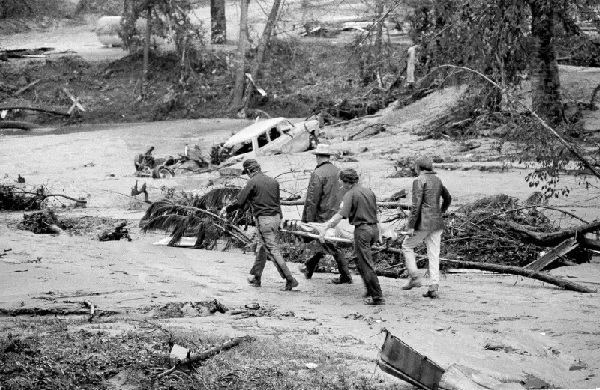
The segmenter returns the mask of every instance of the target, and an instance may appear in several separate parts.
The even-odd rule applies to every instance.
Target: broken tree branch
[[[68,199],[74,201],[78,203],[87,203],[87,200],[83,199],[78,199],[64,195],[60,194],[42,194],[34,192],[24,191],[21,190],[15,187],[13,187],[13,191],[16,193],[28,194],[33,195],[39,196],[43,200],[50,197],[60,197]]]
[[[244,341],[251,341],[254,339],[250,336],[243,336],[234,338],[218,346],[216,346],[206,351],[200,353],[190,354],[188,358],[184,359],[180,364],[188,364],[203,361],[221,352],[222,351],[230,349],[238,345]]]
[[[41,127],[33,123],[21,121],[6,121],[2,120],[1,122],[0,120],[0,129],[11,129],[30,130]]]
[[[8,106],[0,105],[0,111],[7,110],[28,110],[35,111],[44,112],[57,115],[66,116],[70,116],[70,114],[68,113],[39,107],[23,106]]]
[[[14,93],[15,96],[17,96],[24,92],[28,89],[35,85],[41,81],[41,79],[38,79],[34,81],[21,88]]]
[[[600,241],[586,238],[587,237],[580,236],[579,238],[578,236],[578,241],[581,246],[587,249],[591,249],[593,250],[600,251]]]
[[[596,170],[594,166],[580,153],[576,146],[568,142],[550,126],[534,111],[530,109],[518,99],[513,99],[519,106],[531,114],[535,118],[537,119],[544,129],[552,135],[576,157],[582,164],[585,168],[589,169],[592,174],[598,178],[600,178],[600,172]],[[462,70],[476,74],[482,78],[502,92],[507,92],[504,88],[485,75],[477,71],[467,67],[457,66],[449,64],[444,64],[435,68],[448,68]]]
[[[252,244],[253,242],[241,229],[231,223],[227,220],[209,211],[195,207],[182,205],[177,205],[178,207],[198,212],[209,216],[219,221],[229,228],[233,230],[241,236],[239,238],[236,234],[236,238],[237,237],[247,244]]]
[[[445,262],[459,265],[465,268],[469,268],[478,269],[501,273],[505,273],[523,276],[546,282],[563,288],[569,290],[584,293],[595,293],[597,291],[573,282],[566,280],[562,278],[553,276],[547,273],[539,272],[522,268],[521,267],[484,263],[459,260],[455,260],[440,258],[440,260]]]
[[[526,226],[510,221],[492,220],[496,225],[513,230],[521,235],[524,241],[533,243],[542,246],[556,246],[565,240],[570,237],[581,235],[594,231],[600,230],[600,221],[596,221],[583,225],[555,232],[537,232],[529,230]]]

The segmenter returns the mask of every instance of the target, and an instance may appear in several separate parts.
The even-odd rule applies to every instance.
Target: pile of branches
[[[225,239],[225,250],[233,245],[237,247],[246,247],[252,244],[252,240],[236,226],[245,221],[251,221],[248,210],[236,211],[233,215],[220,217],[221,212],[225,206],[232,203],[241,189],[233,187],[216,188],[201,196],[187,194],[176,199],[165,199],[152,203],[140,223],[143,232],[156,231],[164,231],[170,233],[171,239],[168,245],[175,246],[181,241],[182,237],[197,237],[194,248],[211,250],[216,248],[220,239]]]
[[[0,210],[14,211],[21,210],[41,210],[43,201],[46,199],[44,187],[40,187],[36,192],[26,192],[21,188],[14,185],[10,185],[0,184]]]
[[[446,222],[447,227],[442,238],[441,257],[465,261],[522,267],[541,257],[539,253],[548,251],[548,245],[525,239],[522,232],[510,228],[510,223],[541,234],[559,231],[541,210],[543,199],[537,199],[541,203],[531,204],[523,204],[516,198],[505,195],[498,195],[480,199],[464,206],[452,214]],[[398,278],[405,274],[404,260],[401,251],[402,237],[397,240],[388,242],[384,245],[376,245],[373,249],[375,270],[378,275]],[[284,233],[282,237],[282,252],[289,262],[303,262],[312,256],[317,248],[308,240],[291,233]],[[332,258],[327,257],[319,263],[318,272],[329,272],[337,270],[335,262]],[[419,245],[415,251],[418,256],[418,264],[420,268],[427,268],[426,245]],[[588,259],[584,254],[575,251],[569,254],[573,261],[579,263]],[[351,245],[342,245],[341,249],[345,252],[347,259],[352,259],[355,255]],[[440,268],[456,267],[458,265],[443,261]]]
[[[59,221],[55,214],[52,210],[47,209],[45,210],[24,214],[23,219],[17,226],[20,230],[27,230],[37,234],[53,234],[60,233],[61,230]]]
[[[516,198],[505,195],[498,195],[480,199],[457,210],[453,216],[443,236],[442,253],[444,257],[473,261],[518,266],[523,266],[535,260],[545,248],[531,243],[526,243],[518,233],[497,224],[495,220],[509,221],[528,226],[532,231],[541,232],[551,232],[557,230],[550,221],[538,208],[525,206]]]

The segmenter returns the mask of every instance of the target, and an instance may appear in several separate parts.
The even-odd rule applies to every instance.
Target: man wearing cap
[[[247,174],[250,178],[245,186],[238,195],[237,201],[226,208],[226,212],[230,213],[242,207],[246,204],[250,205],[252,214],[256,222],[258,237],[258,246],[255,261],[250,271],[252,277],[247,280],[253,287],[260,287],[262,275],[267,259],[272,260],[281,276],[287,281],[283,290],[289,291],[298,286],[298,283],[289,270],[281,254],[278,244],[278,238],[282,213],[280,205],[280,190],[278,182],[262,173],[260,166],[256,160],[249,159],[243,162],[243,173]]]
[[[357,267],[366,288],[366,298],[364,303],[368,305],[380,305],[384,304],[382,292],[372,261],[371,247],[379,236],[376,197],[371,190],[358,184],[359,177],[355,169],[345,169],[340,172],[339,177],[343,184],[343,188],[347,191],[344,196],[339,210],[326,224],[326,229],[321,232],[319,239],[323,244],[325,240],[325,230],[336,226],[344,218],[348,218],[350,223],[355,226],[354,233],[354,247],[357,259]]]
[[[412,205],[407,225],[408,233],[403,242],[402,249],[410,279],[407,285],[402,289],[409,290],[415,287],[421,287],[422,283],[418,276],[414,248],[424,240],[426,244],[431,282],[427,292],[422,296],[432,298],[438,298],[439,282],[439,257],[441,237],[444,226],[442,214],[446,212],[451,202],[451,197],[448,191],[434,171],[432,160],[426,156],[421,156],[415,160],[414,167],[418,177],[413,181],[412,192]],[[442,199],[441,207],[439,199]]]
[[[338,210],[345,191],[339,179],[340,170],[336,166],[331,163],[330,158],[333,153],[328,144],[318,144],[313,153],[316,157],[317,162],[317,166],[311,175],[309,182],[301,220],[303,222],[312,222],[323,223],[328,221]],[[332,255],[336,261],[340,276],[331,280],[332,283],[337,284],[352,283],[352,279],[347,261],[343,252],[333,244],[329,243],[319,244],[314,255],[306,261],[304,274],[307,279],[311,278],[320,260],[328,253]]]

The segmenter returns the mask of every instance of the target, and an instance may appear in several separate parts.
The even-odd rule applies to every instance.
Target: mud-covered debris
[[[53,211],[48,209],[43,211],[27,213],[23,215],[23,220],[16,226],[22,230],[27,230],[37,234],[58,234],[63,231],[59,226],[60,224],[58,219]]]
[[[170,302],[163,305],[158,305],[148,306],[140,309],[141,312],[151,317],[160,318],[171,318],[194,317],[199,317],[212,315],[218,312],[223,314],[230,310],[224,305],[214,298],[214,300],[191,302]]]
[[[104,231],[98,235],[98,241],[108,241],[126,239],[131,242],[132,240],[126,227],[127,223],[128,222],[124,221],[119,223],[119,224],[115,226],[113,231],[107,231],[109,230]]]

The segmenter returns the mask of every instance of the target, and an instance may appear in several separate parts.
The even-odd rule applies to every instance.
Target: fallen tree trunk
[[[33,307],[29,308],[25,307],[20,308],[8,309],[0,308],[0,317],[4,317],[11,316],[9,317],[24,316],[56,316],[79,315],[90,315],[91,313],[90,309],[76,308],[70,307],[55,307],[45,308]],[[120,313],[116,311],[96,310],[96,316],[105,316],[118,314]]]
[[[188,358],[184,359],[180,364],[186,364],[198,362],[206,360],[211,357],[225,350],[230,349],[238,345],[243,341],[251,341],[253,337],[247,336],[243,336],[234,338],[218,346],[212,348],[206,351],[199,353],[190,354]]]
[[[509,221],[493,220],[496,225],[510,229],[518,233],[523,237],[523,241],[532,243],[541,246],[556,246],[569,237],[581,235],[594,231],[600,230],[600,221],[596,221],[583,225],[555,232],[537,232],[529,230],[526,226],[513,222]]]
[[[543,281],[563,288],[569,290],[585,293],[593,293],[597,291],[573,282],[557,277],[548,274],[526,269],[519,267],[468,261],[460,260],[455,260],[440,258],[440,261],[453,264],[459,265],[466,268],[471,268],[485,270],[494,272],[511,274],[523,276]],[[373,250],[384,250],[393,253],[402,253],[402,249],[382,246],[373,246]],[[331,242],[341,244],[352,245],[354,241],[340,238],[332,239],[326,238],[325,240]],[[303,237],[318,239],[318,235],[303,232],[287,231],[286,232]]]
[[[66,112],[62,112],[50,109],[43,108],[39,107],[21,106],[0,106],[0,111],[7,110],[13,110],[17,109],[22,110],[28,110],[35,111],[44,112],[57,115],[66,116],[70,116],[70,114]]]
[[[11,129],[30,130],[41,127],[31,122],[17,121],[7,121],[3,120],[1,121],[0,122],[0,129]]]
[[[567,280],[562,278],[553,276],[546,273],[539,272],[514,266],[506,266],[502,265],[458,260],[444,259],[440,258],[440,261],[460,265],[465,268],[471,268],[492,271],[492,272],[505,273],[523,276],[543,281],[563,288],[568,290],[585,293],[594,293],[598,291]]]
[[[578,237],[578,241],[581,246],[587,249],[591,249],[593,250],[600,251],[600,240],[595,240],[586,238],[582,236]]]

